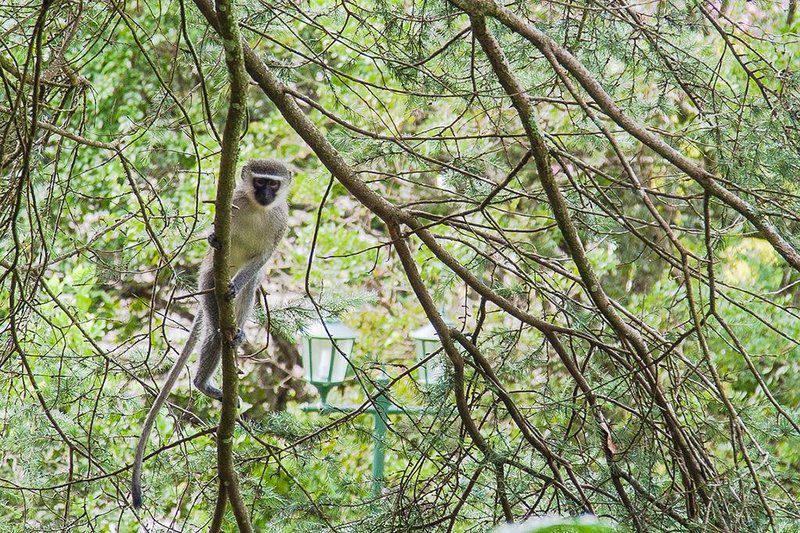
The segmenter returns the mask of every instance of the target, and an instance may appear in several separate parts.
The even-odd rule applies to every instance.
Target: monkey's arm
[[[234,276],[228,288],[226,296],[232,299],[249,283],[255,278],[269,259],[286,232],[287,226],[284,220],[277,229],[273,238],[263,253],[254,257],[244,264]]]
[[[235,275],[228,287],[225,295],[228,300],[232,300],[242,289],[246,285],[254,278],[266,262],[271,254],[271,252],[267,254],[255,257],[246,263]],[[215,233],[211,233],[207,238],[208,242],[212,249],[219,250],[219,245]]]

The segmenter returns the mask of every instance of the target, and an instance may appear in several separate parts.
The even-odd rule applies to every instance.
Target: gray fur
[[[282,162],[270,159],[248,161],[242,169],[241,179],[234,192],[231,232],[230,266],[233,277],[228,293],[234,300],[236,321],[241,333],[252,311],[261,271],[286,232],[288,216],[287,198],[293,175]],[[164,404],[196,344],[202,338],[200,353],[193,383],[201,392],[214,399],[221,399],[223,392],[213,384],[212,377],[219,364],[221,356],[221,346],[218,309],[214,293],[208,289],[214,289],[213,262],[215,250],[212,246],[200,266],[198,289],[206,292],[200,296],[200,307],[193,322],[189,338],[148,413],[137,445],[133,468],[131,489],[134,508],[142,507],[141,474],[145,448],[157,415]],[[261,205],[254,199],[253,177],[269,177],[282,183],[273,202],[266,206]],[[209,241],[214,243],[213,234]]]

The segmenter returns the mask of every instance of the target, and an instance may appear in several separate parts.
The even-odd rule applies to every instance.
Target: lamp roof
[[[439,341],[439,336],[436,330],[430,322],[425,325],[411,332],[410,337],[415,340],[428,341]]]
[[[354,339],[358,337],[358,333],[346,325],[337,318],[328,318],[323,321],[318,319],[302,329],[302,335],[307,338],[321,338],[326,339],[331,338],[335,340],[340,339]]]
[[[415,340],[428,341],[439,341],[439,336],[433,324],[429,322],[423,326],[411,332],[410,337]],[[456,325],[444,308],[441,309],[440,314],[447,327],[451,327]]]

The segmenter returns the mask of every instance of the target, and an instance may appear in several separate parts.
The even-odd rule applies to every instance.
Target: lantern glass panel
[[[422,380],[424,385],[434,385],[440,381],[444,372],[444,367],[441,353],[440,353],[430,358],[420,370],[424,370],[424,376]],[[419,343],[425,346],[424,357],[434,353],[441,348],[441,343],[438,341],[424,341]]]
[[[332,360],[335,355],[333,351],[333,345],[329,339],[315,339],[310,340],[310,348],[314,363],[310,373],[309,380],[310,382],[326,383],[330,382],[330,372],[332,364]]]
[[[334,350],[333,367],[330,374],[331,382],[340,383],[344,381],[347,375],[347,371],[349,366],[349,362],[345,356],[349,356],[352,351],[354,340],[352,339],[340,339],[336,341],[336,347],[330,346]]]
[[[418,379],[424,385],[434,385],[440,378],[443,373],[443,369],[441,361],[441,354],[437,354],[426,361],[423,365],[418,368]],[[426,338],[416,337],[415,339],[417,363],[420,363],[440,349],[441,345],[437,335],[434,333]]]

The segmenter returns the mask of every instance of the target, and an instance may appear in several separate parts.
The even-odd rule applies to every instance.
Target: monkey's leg
[[[222,391],[213,384],[212,377],[218,367],[221,356],[221,342],[219,330],[219,316],[215,299],[212,294],[205,294],[203,298],[203,309],[205,310],[204,323],[205,334],[200,349],[200,353],[196,367],[196,373],[193,383],[201,392],[210,397],[218,400],[222,398]]]
[[[216,400],[222,400],[222,392],[214,383],[212,377],[216,371],[219,364],[221,345],[219,335],[219,331],[209,331],[200,347],[200,357],[197,361],[197,367],[194,378],[194,386],[207,396]]]
[[[205,306],[209,311],[206,324],[207,332],[200,349],[200,354],[196,369],[196,375],[194,381],[195,386],[202,392],[208,396],[217,399],[222,399],[222,391],[214,385],[212,377],[219,365],[221,356],[221,343],[218,314],[216,303],[212,295],[207,295]],[[244,325],[252,310],[255,302],[256,280],[251,278],[239,292],[234,301],[236,320],[238,331],[234,341],[234,346],[241,344],[245,340],[244,333]]]
[[[200,354],[196,368],[196,373],[193,383],[201,392],[210,397],[218,400],[222,400],[222,391],[214,385],[212,378],[219,364],[221,355],[221,345],[219,332],[215,330],[211,330],[206,335],[200,349]],[[216,326],[209,326],[213,328]]]

